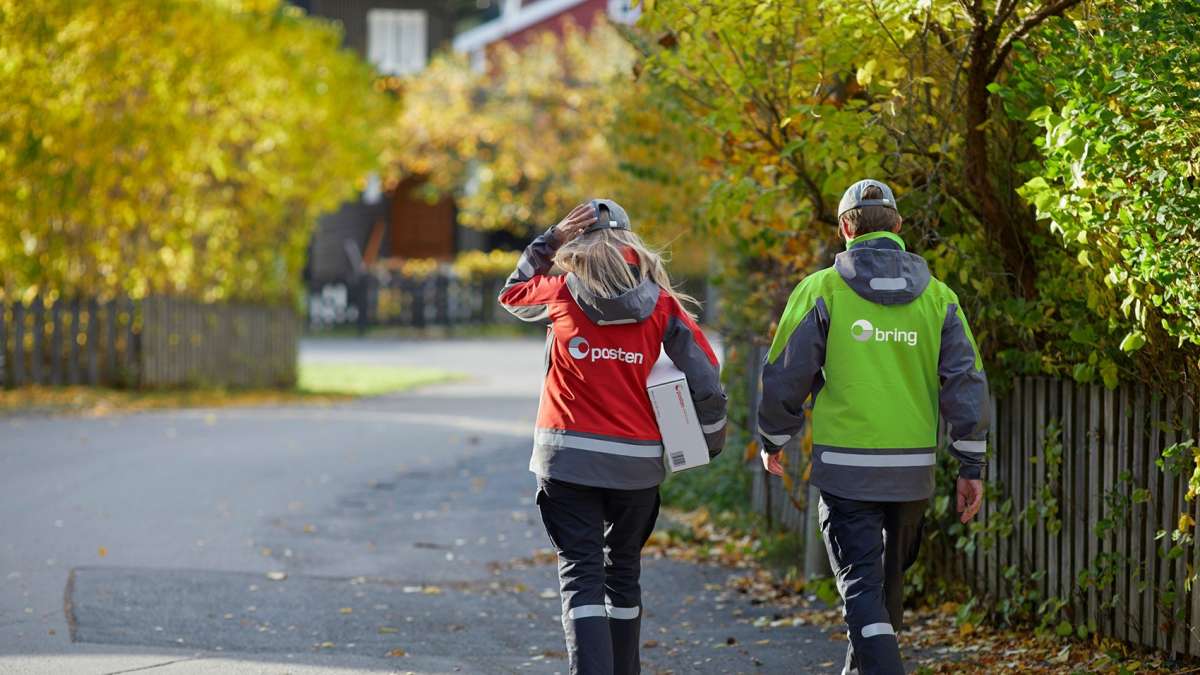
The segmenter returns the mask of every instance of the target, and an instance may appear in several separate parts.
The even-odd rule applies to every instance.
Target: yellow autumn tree
[[[306,246],[317,216],[352,194],[379,159],[378,129],[391,118],[389,97],[373,88],[373,71],[357,57],[342,48],[340,30],[278,0],[93,0],[0,0],[0,88],[6,99],[0,110],[0,289],[8,296],[91,294],[97,295],[170,293],[210,300],[235,298],[275,301],[292,297],[299,282]]]
[[[519,50],[500,45],[486,70],[475,70],[459,55],[436,57],[427,70],[401,83],[403,106],[388,152],[397,179],[412,175],[426,179],[423,189],[430,198],[455,195],[462,224],[482,230],[506,230],[525,235],[552,225],[576,204],[593,196],[611,196],[627,207],[639,231],[658,244],[672,243],[678,258],[694,269],[703,265],[705,251],[691,243],[696,208],[708,183],[696,166],[696,149],[687,132],[640,99],[648,93],[634,74],[639,51],[612,26],[601,23],[587,32],[569,25],[561,38],[548,32]]]

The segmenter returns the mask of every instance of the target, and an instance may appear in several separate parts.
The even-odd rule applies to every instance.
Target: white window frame
[[[367,49],[368,59],[380,73],[387,75],[406,75],[419,72],[425,68],[428,58],[428,13],[424,10],[400,9],[377,9],[367,11]]]

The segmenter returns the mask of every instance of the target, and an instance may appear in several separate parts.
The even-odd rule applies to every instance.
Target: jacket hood
[[[645,279],[636,287],[616,297],[606,298],[592,294],[573,272],[566,275],[567,288],[577,304],[592,321],[598,325],[628,324],[642,322],[651,316],[660,298],[661,290],[659,286],[649,279]]]
[[[842,278],[861,297],[877,304],[890,305],[906,304],[920,296],[928,286],[931,278],[927,263],[922,257],[905,251],[902,240],[892,233],[872,233],[850,240],[848,250],[838,254],[835,259],[834,267]]]

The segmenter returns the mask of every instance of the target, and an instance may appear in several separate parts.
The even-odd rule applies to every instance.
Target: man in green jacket
[[[839,228],[848,250],[837,255],[833,266],[808,275],[794,288],[764,364],[758,422],[764,468],[780,476],[779,451],[803,427],[805,399],[812,395],[812,485],[820,489],[819,520],[844,606],[850,642],[843,674],[904,674],[895,633],[901,627],[903,575],[919,551],[924,510],[933,492],[939,413],[949,429],[949,451],[958,461],[957,506],[964,524],[980,510],[990,407],[987,383],[979,352],[955,293],[931,275],[923,258],[907,252],[899,235],[901,220],[892,191],[882,182],[864,179],[847,189],[839,205]]]

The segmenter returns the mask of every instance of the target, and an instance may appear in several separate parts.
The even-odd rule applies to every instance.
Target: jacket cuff
[[[769,434],[765,431],[760,424],[757,430],[758,434],[759,443],[762,449],[768,454],[772,455],[778,453],[792,438],[794,434]]]
[[[556,226],[551,226],[540,237],[543,243],[552,250],[556,250],[561,247],[562,243],[556,230]]]
[[[965,478],[971,480],[982,480],[983,467],[980,465],[965,464],[960,462],[959,467],[958,476],[961,478]]]
[[[727,429],[723,426],[716,431],[709,433],[705,433],[704,436],[709,454],[710,459],[716,458],[723,450],[726,440]]]
[[[774,455],[779,453],[783,448],[783,446],[776,446],[772,444],[764,437],[760,435],[759,440],[760,448],[769,455]]]

